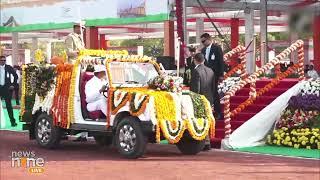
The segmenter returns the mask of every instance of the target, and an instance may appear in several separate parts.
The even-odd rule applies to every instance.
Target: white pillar
[[[187,15],[186,4],[186,0],[181,0],[183,1],[182,6],[183,4],[183,22],[184,38],[184,42],[186,45],[189,44],[189,37],[187,29]]]
[[[249,48],[247,50],[248,52],[246,56],[246,65],[247,71],[250,75],[251,74],[255,71],[255,67],[254,50],[254,45],[252,41],[251,45],[250,42],[253,40],[254,36],[254,10],[250,9],[245,12],[245,46],[247,47],[249,46]],[[250,46],[248,45],[250,44]]]
[[[12,35],[12,65],[18,65],[19,61],[19,51],[18,38],[18,34],[17,32],[13,32]]]
[[[298,36],[297,32],[290,32],[290,44],[292,44],[298,40]],[[298,55],[297,51],[295,51],[291,53],[291,59],[290,61],[294,63],[297,63],[298,59]]]
[[[309,39],[305,40],[304,41],[304,65],[309,64],[310,64],[309,53]]]
[[[142,56],[143,56],[143,50],[144,50],[143,46],[138,46],[137,49],[137,55]]]
[[[46,57],[47,55],[46,59],[47,57],[47,62],[50,62],[52,54],[51,49],[51,45],[53,44],[49,41],[48,43],[47,41],[46,48]]]
[[[204,33],[204,19],[202,18],[197,18],[196,21],[196,43],[201,44],[200,36]]]
[[[31,57],[31,62],[35,62],[35,59],[34,58],[35,52],[38,48],[38,39],[35,37],[32,38],[32,42]]]
[[[268,49],[267,30],[267,0],[261,0],[260,20],[260,24],[261,42],[260,46],[261,50],[261,66],[262,66],[268,62]]]

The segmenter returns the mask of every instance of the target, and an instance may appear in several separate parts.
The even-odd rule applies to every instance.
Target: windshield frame
[[[125,83],[127,82],[121,83],[115,83],[113,82],[113,78],[112,73],[110,68],[112,63],[135,63],[139,64],[140,63],[145,64],[149,64],[153,65],[154,69],[155,70],[156,70],[158,76],[161,75],[160,66],[155,61],[151,60],[138,60],[134,61],[124,60],[119,60],[113,59],[115,60],[108,60],[106,63],[108,79],[109,79],[109,83],[110,87],[142,87],[147,86],[147,83]]]

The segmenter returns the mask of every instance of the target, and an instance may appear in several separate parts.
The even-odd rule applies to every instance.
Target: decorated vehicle
[[[206,136],[214,137],[215,129],[215,123],[210,104],[204,96],[187,91],[182,91],[178,77],[162,75],[158,64],[149,57],[118,55],[108,55],[105,51],[93,50],[82,50],[80,54],[78,60],[72,64],[59,64],[55,65],[41,63],[24,65],[22,75],[21,117],[30,133],[30,139],[35,139],[40,146],[46,148],[56,148],[59,144],[60,140],[69,135],[73,135],[83,132],[88,132],[89,136],[93,136],[97,143],[101,145],[114,145],[122,156],[129,158],[137,158],[143,155],[147,143],[158,143],[162,140],[166,140],[172,144],[176,144],[179,150],[184,154],[196,154],[202,150]],[[107,102],[107,113],[106,117],[101,111],[88,112],[84,88],[88,80],[93,77],[93,73],[86,71],[88,65],[105,65],[109,82],[107,90],[103,93]]]

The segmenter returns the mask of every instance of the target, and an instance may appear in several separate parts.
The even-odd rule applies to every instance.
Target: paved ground
[[[98,147],[94,142],[78,143],[68,141],[64,141],[61,148],[57,150],[47,150],[39,148],[35,141],[28,141],[28,134],[5,131],[0,131],[0,140],[1,180],[26,180],[30,179],[35,180],[39,179],[54,180],[76,180],[80,179],[93,180],[128,180],[126,179],[135,180],[151,180],[156,179],[167,180],[186,180],[190,179],[203,180],[211,179],[218,180],[242,180],[255,179],[259,180],[270,179],[274,180],[287,179],[295,179],[316,180],[320,180],[320,160],[299,159],[239,153],[233,152],[225,152],[217,150],[213,150],[209,152],[203,152],[196,156],[185,156],[180,154],[174,145],[149,145],[146,153],[143,158],[136,160],[127,160],[120,157],[115,149],[102,147]],[[41,174],[30,174],[25,168],[11,167],[11,151],[34,151],[37,157],[41,157],[45,159],[45,171]]]

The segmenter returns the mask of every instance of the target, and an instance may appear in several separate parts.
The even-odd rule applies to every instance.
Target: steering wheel
[[[109,88],[108,86],[102,93],[104,97],[105,96],[107,98],[108,98],[108,94]]]

